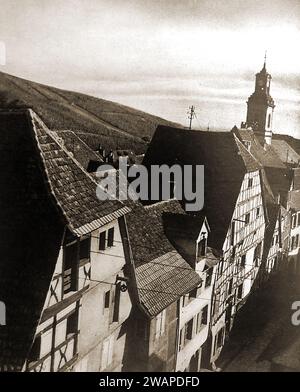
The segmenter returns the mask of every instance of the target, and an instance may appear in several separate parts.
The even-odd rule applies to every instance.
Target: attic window
[[[251,141],[244,141],[244,144],[248,151],[250,151],[251,147]]]
[[[248,181],[248,188],[252,188],[253,184],[253,178],[249,178]]]

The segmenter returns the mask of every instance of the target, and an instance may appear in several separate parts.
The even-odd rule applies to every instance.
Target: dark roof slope
[[[46,189],[38,155],[31,136],[31,125],[25,112],[0,113],[0,185],[1,189],[0,196],[0,300],[6,304],[6,326],[0,326],[0,367],[2,371],[21,370],[34,337],[35,331],[41,314],[55,266],[63,234],[64,225],[58,210]]]
[[[174,128],[159,126],[145,155],[143,163],[149,167],[154,164],[159,165],[163,164],[172,165],[175,163],[183,165],[204,165],[205,186],[204,191],[204,209],[198,213],[207,217],[211,230],[210,240],[211,246],[217,249],[221,249],[229,226],[245,173],[260,169],[260,165],[241,143],[237,139],[232,133],[222,132],[209,132],[185,130]]]
[[[79,135],[72,131],[66,130],[62,131],[55,131],[57,132],[52,131],[51,133],[55,139],[60,145],[65,147],[72,155],[81,165],[85,169],[87,169],[90,161],[100,162],[103,161],[99,154],[94,151],[79,137]],[[54,137],[57,135],[59,137]]]
[[[129,240],[132,252],[133,259],[137,284],[137,289],[139,300],[149,316],[152,317],[158,314],[164,309],[197,286],[201,281],[199,276],[180,255],[171,244],[166,237],[161,216],[153,211],[140,206],[127,215],[126,219],[128,228]]]
[[[96,194],[97,184],[84,170],[63,147],[60,146],[51,135],[51,133],[34,112],[29,111],[36,140],[44,168],[47,182],[54,197],[57,203],[60,207],[72,231],[78,235],[83,235],[119,217],[130,210],[116,199],[99,201]]]
[[[300,160],[300,156],[285,140],[273,139],[272,142],[272,146],[273,148],[276,152],[282,162],[286,163],[290,163],[299,164]]]

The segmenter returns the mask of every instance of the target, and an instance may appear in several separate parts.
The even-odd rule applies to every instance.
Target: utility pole
[[[195,107],[192,105],[193,106],[189,107],[188,117],[189,121],[189,128],[191,131],[192,127],[192,121],[195,116]]]

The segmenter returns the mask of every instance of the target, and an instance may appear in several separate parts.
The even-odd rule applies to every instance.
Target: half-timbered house
[[[1,193],[2,214],[1,225],[1,246],[3,258],[1,262],[1,295],[7,305],[7,324],[1,331],[0,339],[1,349],[1,367],[5,370],[47,371],[122,370],[126,333],[122,327],[130,314],[131,304],[124,275],[125,259],[121,232],[124,227],[124,215],[131,210],[117,200],[99,201],[96,196],[97,183],[87,173],[76,159],[62,144],[31,109],[25,110],[0,112],[2,158],[1,183],[6,190]],[[15,229],[6,231],[4,240],[4,224],[5,220]]]

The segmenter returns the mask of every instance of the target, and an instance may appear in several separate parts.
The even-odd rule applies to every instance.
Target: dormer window
[[[248,151],[250,151],[251,147],[251,141],[244,140],[246,141],[243,142]]]

